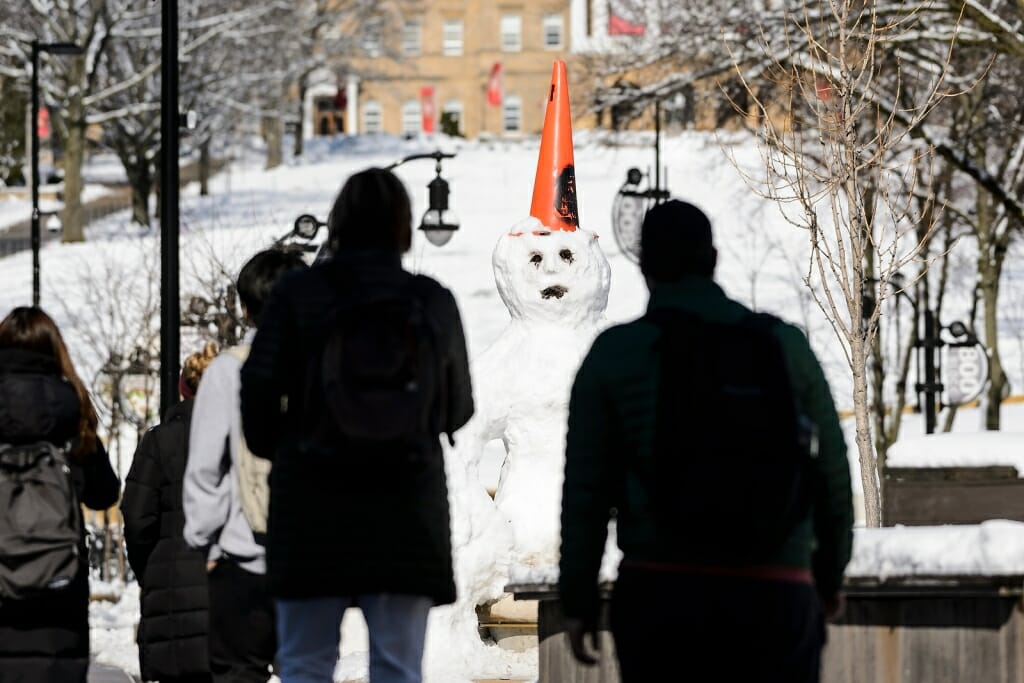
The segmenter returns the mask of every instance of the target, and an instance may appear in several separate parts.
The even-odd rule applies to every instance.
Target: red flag
[[[422,122],[422,131],[426,133],[433,133],[435,128],[434,123],[435,116],[434,99],[434,88],[431,86],[422,86],[420,91]]]
[[[38,137],[43,141],[49,140],[51,131],[50,122],[50,117],[48,109],[44,107],[41,107],[38,112],[37,123],[36,121]]]
[[[620,35],[639,36],[645,33],[644,19],[639,10],[620,1],[609,0],[608,7],[608,35]]]
[[[496,62],[492,67],[487,83],[487,102],[493,106],[501,106],[503,97],[502,90],[502,63]]]

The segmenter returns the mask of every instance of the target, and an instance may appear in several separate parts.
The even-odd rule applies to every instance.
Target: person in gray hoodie
[[[307,267],[298,254],[271,249],[257,254],[243,266],[236,285],[246,319],[253,325],[240,346],[219,355],[207,368],[195,399],[189,438],[189,452],[183,485],[184,541],[207,554],[209,575],[209,635],[210,667],[214,682],[265,683],[270,677],[270,667],[277,649],[273,603],[267,593],[265,551],[262,535],[254,531],[243,508],[239,470],[245,447],[240,428],[239,374],[265,304],[275,284],[286,272]]]

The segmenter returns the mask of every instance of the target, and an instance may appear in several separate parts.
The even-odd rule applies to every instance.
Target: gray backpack
[[[0,602],[24,598],[69,586],[80,567],[81,515],[65,451],[49,442],[39,442],[27,445],[0,444]]]

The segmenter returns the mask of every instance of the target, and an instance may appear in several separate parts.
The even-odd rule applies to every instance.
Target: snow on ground
[[[445,248],[435,248],[418,234],[404,263],[412,270],[435,276],[453,290],[463,315],[471,356],[493,343],[510,319],[494,285],[491,254],[499,235],[528,214],[538,148],[536,140],[475,142],[445,139],[404,141],[384,136],[341,137],[309,141],[305,158],[266,173],[259,159],[247,155],[213,180],[211,196],[199,197],[194,185],[183,192],[181,211],[181,297],[184,305],[193,294],[209,294],[204,282],[234,275],[247,258],[287,231],[298,214],[313,213],[324,219],[340,186],[351,173],[371,165],[385,165],[407,154],[441,148],[459,153],[443,166],[461,228]],[[843,354],[831,330],[809,298],[800,277],[806,267],[804,235],[787,224],[772,204],[753,195],[722,151],[726,146],[739,162],[754,170],[761,161],[750,138],[690,132],[663,140],[663,155],[672,194],[700,205],[711,217],[720,254],[717,278],[730,296],[804,326],[831,383],[839,408],[849,408],[851,391]],[[42,250],[42,303],[63,328],[80,374],[101,392],[105,381],[99,370],[110,351],[130,351],[156,329],[159,280],[159,231],[138,229],[123,211],[90,226],[85,244],[47,243]],[[580,132],[576,137],[576,169],[581,227],[599,234],[612,271],[607,317],[611,324],[641,315],[648,296],[637,266],[618,251],[610,225],[611,204],[631,165],[646,170],[654,162],[648,136],[629,136],[622,145],[605,145],[606,134]],[[119,603],[93,605],[93,649],[99,659],[138,672],[133,629],[138,607],[134,584]],[[428,681],[452,683],[472,673],[503,673],[534,665],[527,658],[493,654],[506,670],[478,672],[479,652],[450,642],[444,662],[428,655]],[[0,259],[0,312],[31,300],[31,256],[27,252]],[[421,160],[395,170],[408,186],[417,217],[426,209],[426,185],[433,176],[433,163]],[[339,674],[356,674],[366,666],[357,626],[348,626]],[[1024,369],[1011,342],[1005,362],[1017,387]],[[1006,428],[1024,431],[1024,412],[1014,407],[1004,411]],[[977,411],[963,411],[957,419],[956,430],[978,430]],[[182,353],[199,348],[194,332],[183,330]],[[908,416],[904,434],[921,433],[919,416]],[[131,438],[123,442],[122,470],[130,466]],[[481,479],[493,484],[497,471],[494,460]],[[27,212],[4,204],[0,218]]]
[[[15,188],[18,192],[6,190],[0,196],[0,231],[31,218],[31,197],[29,188]],[[62,187],[55,185],[41,185],[40,190],[40,200],[39,204],[41,212],[56,212],[63,208],[63,202],[52,198]],[[111,190],[103,185],[89,183],[85,185],[82,195],[84,203],[105,195],[110,194]],[[46,221],[44,217],[43,228],[47,229]],[[24,193],[19,192],[24,189]]]
[[[1024,478],[1024,432],[999,431],[995,432],[934,434],[926,436],[901,438],[887,453],[887,466],[892,467],[914,467],[925,468],[958,467],[1011,466],[1016,468],[1019,476]]]

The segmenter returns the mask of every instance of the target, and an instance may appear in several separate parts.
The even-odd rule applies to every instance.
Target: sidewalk
[[[136,679],[124,672],[116,668],[91,661],[87,679],[87,683],[136,683]]]

